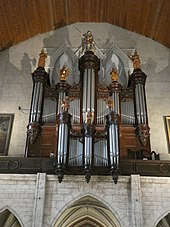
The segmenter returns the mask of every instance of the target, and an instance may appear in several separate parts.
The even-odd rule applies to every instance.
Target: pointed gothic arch
[[[165,212],[164,215],[161,216],[157,222],[155,226],[156,227],[169,227],[170,225],[170,211],[167,211],[165,215]]]
[[[86,225],[90,227],[121,227],[120,221],[118,219],[107,206],[97,199],[91,196],[87,195],[75,202],[67,208],[65,210],[57,219],[52,226],[55,227],[79,227],[86,226]]]
[[[110,78],[109,72],[110,73],[112,67],[116,68],[114,69],[118,71],[119,71],[119,81],[123,87],[127,87],[130,73],[132,73],[133,69],[131,61],[128,56],[128,51],[133,52],[132,51],[132,49],[127,50],[123,49],[122,49],[114,43],[110,46],[106,52],[105,61],[104,59],[105,71],[108,82],[109,82],[108,78]]]
[[[59,82],[59,72],[60,70],[63,66],[64,65],[70,69],[70,75],[68,79],[68,81],[71,85],[72,84],[74,75],[75,73],[76,67],[78,63],[78,59],[74,53],[71,48],[67,47],[67,43],[65,43],[59,47],[50,57],[50,77],[51,84]]]
[[[0,211],[0,226],[7,227],[23,227],[23,225],[18,217],[18,215],[12,210],[7,206],[5,207],[1,210]]]

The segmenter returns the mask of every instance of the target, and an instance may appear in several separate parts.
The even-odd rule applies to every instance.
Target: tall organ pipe
[[[71,116],[68,112],[68,106],[67,104],[67,108],[64,103],[68,102],[67,97],[67,91],[70,87],[70,85],[66,82],[65,78],[64,80],[60,80],[60,81],[56,86],[56,90],[58,95],[57,102],[57,111],[56,109],[57,117],[58,130],[57,133],[58,133],[57,138],[58,136],[57,143],[57,149],[56,154],[57,152],[56,161],[56,162],[54,166],[56,174],[58,175],[58,179],[61,184],[64,174],[65,168],[67,164],[67,160],[69,148],[69,142],[71,123]]]
[[[133,73],[131,74],[130,78],[132,86],[133,86],[135,102],[134,105],[135,112],[136,130],[137,135],[139,138],[139,139],[143,146],[145,146],[147,143],[149,136],[149,130],[147,113],[146,100],[145,90],[146,74],[140,69],[135,69]]]
[[[61,110],[61,105],[64,103],[62,102],[66,100],[67,92],[69,90],[70,86],[65,80],[61,80],[58,84],[57,82],[56,88],[57,96],[57,109],[56,111],[57,115],[59,114]]]
[[[89,68],[84,70],[83,81],[83,99],[82,104],[83,102],[83,110],[82,108],[83,114],[83,121],[87,120],[86,119],[86,113],[89,112],[93,112],[94,114],[95,106],[95,73],[93,69],[91,68]]]
[[[107,136],[107,143],[109,154],[109,165],[110,163],[112,177],[115,183],[117,183],[119,170],[119,159],[120,155],[119,144],[119,133],[120,115],[121,111],[120,106],[120,98],[121,86],[118,82],[117,79],[116,81],[112,81],[112,82],[109,87],[111,94],[113,105],[114,106],[110,107],[110,111],[108,115],[106,116]]]
[[[83,151],[84,157],[83,155],[84,165],[84,171],[85,177],[87,182],[89,182],[91,175],[91,168],[93,160],[92,161],[94,146],[94,138],[95,128],[94,124],[96,120],[96,112],[95,114],[97,100],[96,102],[96,89],[97,73],[99,70],[100,65],[100,61],[97,57],[92,51],[88,51],[80,58],[79,65],[79,69],[81,73],[82,93],[82,101],[81,105],[82,109],[81,110],[82,114],[83,134]]]
[[[107,134],[107,143],[109,154],[109,163],[111,168],[111,172],[110,170],[113,179],[116,184],[118,180],[119,168],[119,158],[120,154],[119,149],[119,125],[120,117],[116,112],[112,111],[107,115],[106,116]]]
[[[119,115],[121,115],[121,110],[120,106],[121,108],[120,101],[120,93],[122,88],[120,84],[119,84],[117,80],[113,81],[112,82],[109,86],[109,88],[111,95],[113,104],[113,108],[112,106],[111,111],[113,111]]]
[[[45,87],[47,83],[48,79],[48,75],[44,69],[45,68],[39,67],[32,73],[33,84],[33,88],[31,106],[29,119],[29,123],[27,127],[27,133],[29,141],[32,145],[36,140],[39,135],[40,135],[41,131],[42,112],[43,108],[44,100],[44,95]]]
[[[57,150],[57,154],[55,168],[55,172],[57,173],[59,182],[61,183],[62,180],[64,175],[65,168],[67,164],[67,160],[69,148],[69,142],[71,123],[71,115],[67,112],[66,111],[59,113],[57,117],[58,129],[58,139]]]
[[[135,99],[135,109],[136,123],[137,125],[142,124],[148,124],[147,114],[146,107],[145,89],[146,75],[147,74],[143,73],[141,69],[137,69],[139,70],[133,70],[135,71],[131,74],[130,79],[133,86]]]

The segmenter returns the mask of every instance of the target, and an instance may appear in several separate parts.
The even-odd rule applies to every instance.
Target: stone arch
[[[113,214],[111,210],[103,203],[97,199],[89,195],[85,195],[87,196],[82,197],[66,208],[58,218],[54,222],[52,226],[55,227],[71,227],[75,226],[77,227],[84,226],[88,224],[89,227],[117,227],[121,227],[120,221],[118,219],[115,214]]]
[[[159,218],[156,222],[154,226],[155,227],[169,227],[170,225],[170,210],[165,213],[160,216],[162,217],[159,217]]]
[[[21,221],[18,215],[17,213],[16,215],[16,212],[7,206],[6,206],[0,210],[0,226],[7,227],[22,227],[24,226]]]

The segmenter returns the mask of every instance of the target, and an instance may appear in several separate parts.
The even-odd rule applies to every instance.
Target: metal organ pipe
[[[106,115],[107,135],[107,140],[109,155],[110,164],[112,177],[115,183],[117,183],[119,170],[119,158],[120,154],[119,147],[119,134],[120,114],[121,113],[120,106],[120,98],[121,86],[116,79],[114,82],[113,80],[109,87],[111,94],[113,105],[110,106],[110,111],[108,115]],[[114,104],[114,109],[113,107]]]
[[[111,124],[109,128],[109,146],[110,144],[109,148],[110,146],[109,152],[110,150],[110,164],[111,166],[118,165],[119,163],[119,152],[118,137],[118,128],[117,124]]]
[[[93,134],[94,128],[92,125],[94,122],[94,113],[95,93],[95,75],[93,69],[89,68],[87,69],[85,69],[83,77],[83,101],[82,99],[83,107],[83,120],[85,133],[84,142],[84,159],[85,173],[87,182],[89,181],[91,165],[92,161],[93,147]]]
[[[64,91],[60,91],[58,95],[58,101],[57,110],[57,114],[59,114],[61,109],[61,106],[64,99],[65,101],[66,96],[66,92]]]
[[[95,106],[97,101],[96,100],[96,88],[95,84],[97,79],[96,76],[100,66],[100,62],[96,55],[91,51],[87,51],[80,59],[79,64],[79,69],[81,73],[82,77],[82,89],[83,87],[82,96],[82,116],[83,130],[84,132],[83,141],[84,167],[84,171],[85,177],[87,182],[89,182],[91,175],[91,169],[92,161],[94,146],[94,136],[95,128],[94,124],[95,120]]]
[[[112,95],[113,102],[114,108],[113,108],[116,113],[119,114],[120,114],[120,97],[119,99],[120,93],[118,92],[113,92]]]
[[[65,100],[67,99],[66,94],[67,96],[67,90],[69,89],[70,85],[66,82],[66,78],[64,77],[63,79],[63,75],[61,72],[60,82],[56,85],[56,89],[58,92],[58,101],[56,113],[57,113],[58,134],[58,137],[57,142],[58,140],[57,149],[57,156],[55,166],[54,166],[56,174],[58,175],[58,181],[61,183],[62,180],[64,175],[65,168],[67,164],[67,159],[69,148],[69,142],[71,123],[71,116],[68,112],[68,104],[69,100]]]
[[[119,131],[118,127],[120,119],[119,115],[112,111],[107,115],[106,115],[107,133],[107,145],[109,153],[109,165],[110,163],[112,177],[115,183],[117,183],[119,170],[119,156],[120,154],[119,149]]]
[[[91,112],[95,113],[94,112],[95,106],[95,75],[94,70],[90,68],[91,69],[85,69],[83,77],[83,101],[82,99],[83,106],[83,110],[82,108],[83,114],[83,120],[85,123],[86,119],[86,113]]]
[[[55,172],[57,173],[59,182],[61,183],[62,180],[64,175],[65,167],[67,163],[67,159],[69,147],[70,128],[71,126],[71,116],[67,111],[63,111],[65,112],[61,112],[57,117],[58,127],[58,137],[57,154],[57,158],[55,168]]]
[[[38,67],[32,74],[33,84],[33,88],[31,106],[30,115],[29,119],[29,123],[27,127],[27,133],[29,142],[32,144],[36,141],[37,137],[40,135],[41,131],[42,112],[44,100],[44,96],[45,86],[47,82],[48,78],[48,75],[42,67]]]
[[[84,162],[85,166],[91,166],[92,158],[92,137],[85,137],[85,141],[84,152],[85,161]]]
[[[130,78],[133,85],[134,92],[135,96],[135,105],[136,121],[137,125],[142,124],[146,124],[148,123],[147,116],[146,106],[145,93],[145,89],[146,75],[139,69],[140,70],[135,70],[132,74]]]
[[[140,68],[134,70],[130,77],[131,82],[133,87],[135,99],[134,107],[135,109],[136,126],[136,132],[139,139],[142,145],[145,146],[147,143],[149,136],[149,131],[150,129],[148,125],[147,111],[146,106],[145,89],[146,75]]]

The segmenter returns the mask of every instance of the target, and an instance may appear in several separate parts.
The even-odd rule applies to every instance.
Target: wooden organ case
[[[43,50],[41,51],[37,69],[32,73],[33,83],[33,88],[29,122],[27,129],[26,157],[45,157],[54,158],[54,170],[58,177],[59,182],[62,181],[64,174],[84,174],[88,183],[92,174],[111,174],[115,183],[117,182],[119,172],[121,171],[119,164],[122,159],[151,159],[148,119],[147,114],[145,90],[146,75],[141,69],[139,56],[136,51],[129,57],[132,61],[133,65],[133,71],[127,79],[127,86],[122,86],[119,73],[120,69],[113,64],[111,66],[109,75],[108,84],[102,83],[99,79],[99,73],[101,70],[101,61],[95,54],[95,47],[91,33],[88,32],[84,38],[80,56],[77,65],[79,72],[78,76],[79,78],[78,82],[70,84],[67,80],[72,69],[68,67],[66,62],[59,66],[58,83],[52,83],[44,68],[46,55]]]

